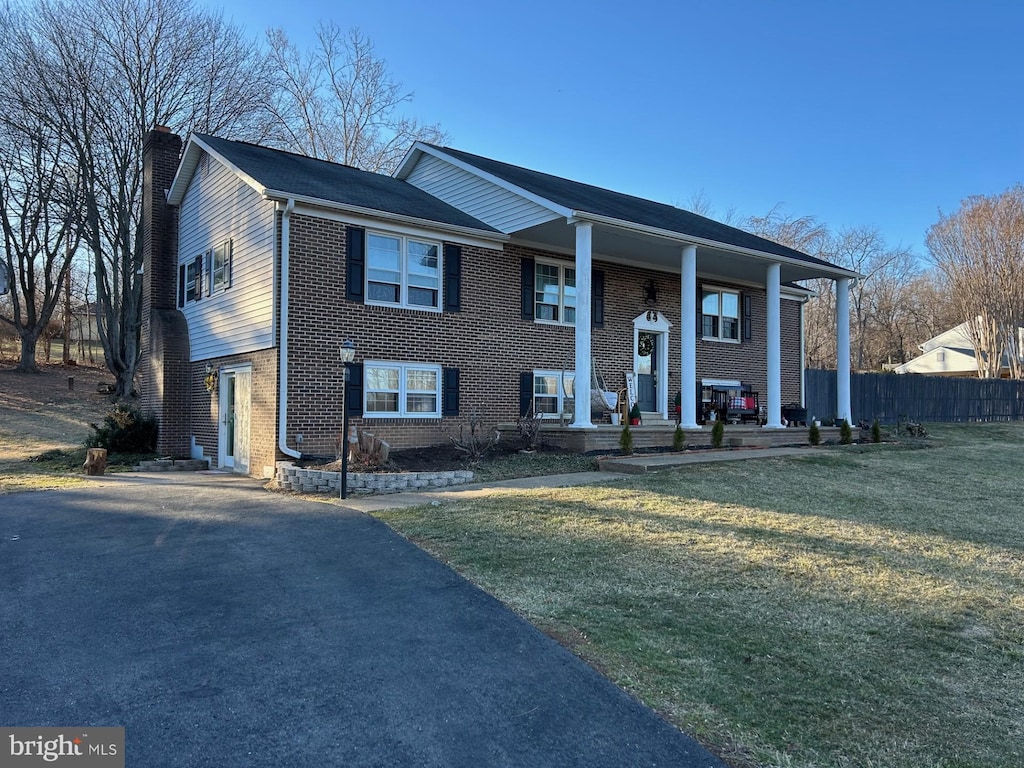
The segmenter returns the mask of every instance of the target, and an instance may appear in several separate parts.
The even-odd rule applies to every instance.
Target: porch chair
[[[591,367],[591,407],[592,413],[598,413],[602,415],[616,410],[619,400],[617,391],[608,390],[603,378],[598,372],[595,359],[592,356]]]

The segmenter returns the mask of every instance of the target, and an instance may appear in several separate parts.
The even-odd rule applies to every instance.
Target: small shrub
[[[543,421],[542,414],[536,414],[531,406],[526,415],[520,417],[517,423],[518,432],[523,442],[525,449],[533,451],[537,450],[541,446],[542,440],[541,428]]]
[[[847,445],[851,444],[853,440],[852,435],[852,429],[849,422],[845,419],[842,419],[840,426],[840,444]]]
[[[686,447],[686,434],[678,423],[673,433],[672,446],[673,451],[683,451]]]
[[[906,432],[912,437],[916,437],[920,438],[927,437],[927,432],[923,424],[919,422],[908,421],[906,425]]]
[[[881,426],[879,421],[876,417],[871,424],[871,441],[874,443],[880,443],[882,440],[882,435]]]
[[[820,444],[821,437],[820,428],[813,421],[809,429],[808,437],[810,445],[815,446]]]
[[[158,433],[158,426],[155,417],[143,416],[137,408],[124,404],[117,404],[104,418],[103,425],[89,424],[94,433],[85,440],[85,448],[104,448],[111,452],[131,454],[151,453],[155,450]]]
[[[722,447],[724,438],[724,422],[721,420],[716,420],[712,429],[711,437],[712,439],[712,446],[717,449]]]
[[[620,449],[623,455],[632,455],[634,447],[634,439],[628,424],[623,427],[620,435],[619,442]]]
[[[473,464],[479,463],[487,452],[496,446],[500,439],[500,433],[496,428],[492,431],[485,432],[480,414],[474,410],[469,414],[466,424],[460,424],[458,439],[449,434],[449,439],[457,451],[463,454],[468,463]],[[465,433],[468,425],[468,434]]]

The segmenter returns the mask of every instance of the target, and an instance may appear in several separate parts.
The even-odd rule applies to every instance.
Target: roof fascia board
[[[402,178],[410,172],[414,163],[410,162],[415,150],[425,154],[429,154],[473,175],[549,210],[559,216],[568,218],[572,216],[572,210],[541,196],[537,195],[466,162],[452,156],[439,149],[417,142],[395,174],[396,178]]]
[[[176,206],[180,205],[185,190],[195,171],[198,164],[199,150],[190,138],[187,143],[173,180],[167,192],[167,202],[171,205]]]
[[[807,268],[817,268],[840,277],[856,279],[863,277],[860,273],[839,267],[825,267],[789,257],[741,247],[671,231],[582,211],[573,211],[567,220],[570,224],[579,221],[587,221],[624,229],[642,234],[663,238],[686,245],[699,245],[729,251],[761,260],[790,264]]]
[[[244,182],[261,194],[265,193],[264,187],[234,164],[193,134],[189,138],[187,146],[178,170],[172,183],[168,196],[168,203],[174,206],[180,205],[190,181],[198,165],[199,155],[200,150],[206,151],[234,173]],[[186,177],[182,179],[179,187],[179,175],[187,168]]]
[[[419,228],[447,232],[490,243],[509,241],[509,236],[501,233],[460,226],[432,220],[408,216],[311,197],[290,194],[282,191],[262,188],[260,190],[265,199],[277,202],[281,202],[291,199],[295,200],[297,207],[302,207],[302,212],[327,218],[334,218],[329,215],[331,211],[350,214],[349,219],[353,216],[375,221],[383,219]]]

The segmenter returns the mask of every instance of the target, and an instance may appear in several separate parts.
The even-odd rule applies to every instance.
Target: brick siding
[[[341,340],[352,337],[357,346],[357,360],[421,362],[460,369],[460,417],[435,419],[351,418],[350,423],[371,431],[397,448],[445,443],[472,410],[479,412],[487,426],[516,420],[519,414],[519,372],[537,369],[559,369],[572,365],[575,352],[573,327],[541,324],[521,319],[520,264],[523,257],[572,260],[550,253],[507,243],[503,250],[462,246],[461,313],[441,313],[360,304],[345,299],[345,224],[297,214],[291,217],[289,327],[288,445],[295,447],[294,435],[303,434],[302,451],[331,456],[342,425],[342,365],[338,354]],[[605,325],[592,331],[592,346],[598,369],[610,388],[623,386],[622,373],[633,368],[633,319],[647,310],[642,286],[653,280],[657,291],[657,309],[671,323],[668,380],[670,403],[680,384],[680,292],[678,275],[595,261],[595,267],[605,272]],[[752,339],[739,344],[697,341],[698,377],[739,378],[766,392],[766,299],[764,290],[736,287],[752,296]],[[796,302],[783,301],[782,402],[799,399],[799,308]]]
[[[249,475],[272,477],[275,464],[279,457],[276,438],[277,430],[278,350],[274,348],[252,353],[228,356],[191,363],[189,390],[192,405],[191,434],[213,467],[218,467],[220,410],[219,405],[219,389],[208,393],[204,381],[207,362],[215,370],[247,364],[251,366],[250,456]]]

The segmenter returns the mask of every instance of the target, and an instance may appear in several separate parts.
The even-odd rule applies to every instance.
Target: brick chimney
[[[141,355],[138,377],[142,411],[155,417],[159,425],[158,452],[176,458],[188,458],[190,454],[190,401],[191,371],[187,322],[176,306],[177,248],[177,211],[166,203],[166,193],[173,181],[179,163],[182,139],[161,125],[145,134],[143,146],[143,185],[141,231],[143,259]]]

